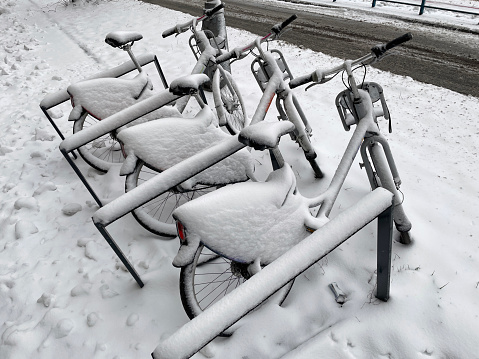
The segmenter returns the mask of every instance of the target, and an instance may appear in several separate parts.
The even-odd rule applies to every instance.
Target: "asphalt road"
[[[407,32],[413,33],[413,40],[398,48],[399,55],[389,57],[373,66],[398,74],[409,76],[416,80],[446,88],[464,94],[479,97],[479,33],[472,30],[417,21],[406,21],[393,17],[383,18],[384,21],[371,22],[373,18],[366,21],[352,19],[344,9],[325,6],[306,6],[295,4],[295,9],[291,9],[291,3],[267,3],[251,0],[224,0],[226,21],[228,26],[247,30],[259,34],[266,34],[273,24],[281,22],[294,13],[298,15],[298,19],[293,22],[293,30],[286,33],[282,39],[295,44],[336,57],[353,59],[365,54],[372,45],[389,41]],[[143,1],[194,15],[201,15],[205,0],[141,0]]]

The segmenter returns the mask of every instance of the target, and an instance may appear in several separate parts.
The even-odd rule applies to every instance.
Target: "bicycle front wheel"
[[[197,185],[191,190],[183,190],[175,188],[171,189],[134,210],[132,213],[135,218],[144,228],[153,233],[161,236],[171,238],[176,237],[176,225],[172,214],[175,209],[181,205],[191,200],[216,189],[216,186],[209,186]],[[125,185],[125,191],[127,192],[147,181],[161,172],[149,166],[143,161],[139,160],[136,165],[133,173],[127,175]]]
[[[233,135],[239,133],[242,129],[248,125],[248,120],[243,100],[236,84],[231,74],[219,66],[218,66],[214,76],[212,85],[215,107],[219,119],[220,125],[225,125],[229,132]]]
[[[124,157],[122,149],[122,145],[113,133],[109,133],[104,135],[93,141],[77,149],[83,159],[92,167],[102,172],[106,172],[110,169],[111,165],[121,163],[124,161]],[[73,133],[76,133],[84,129],[94,125],[100,121],[92,116],[90,116],[86,111],[78,120],[74,122]]]
[[[230,260],[209,250],[204,245],[200,244],[198,248],[193,263],[181,268],[180,279],[180,294],[183,306],[189,318],[192,319],[197,316],[207,308],[231,292],[251,277],[248,271],[248,265]],[[294,279],[267,300],[271,302],[281,305],[289,293],[294,281]],[[235,331],[236,324],[221,333],[222,336],[229,336]]]

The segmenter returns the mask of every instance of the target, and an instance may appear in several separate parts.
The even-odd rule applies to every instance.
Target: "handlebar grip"
[[[292,89],[305,84],[309,83],[313,81],[313,77],[314,71],[313,73],[294,78],[294,79],[289,82],[289,87]]]
[[[382,44],[374,46],[371,50],[378,58],[384,54],[387,51],[393,48],[394,47],[399,45],[412,39],[412,35],[411,33],[407,33],[403,35],[393,40],[392,40],[385,44]]]
[[[388,42],[385,47],[386,47],[386,50],[388,50],[403,43],[408,41],[412,39],[412,35],[411,33],[407,33],[393,40]]]
[[[169,36],[173,35],[178,32],[176,27],[172,27],[172,28],[166,30],[162,33],[162,37],[165,38]]]
[[[272,27],[271,31],[275,33],[275,34],[279,34],[283,29],[294,21],[297,17],[297,16],[298,15],[294,14],[280,24],[277,24]]]
[[[216,63],[219,64],[228,60],[237,58],[237,55],[234,49],[232,51],[224,53],[223,54],[216,57]]]
[[[212,9],[206,10],[205,9],[204,14],[208,17],[212,16],[215,13],[220,10],[224,8],[224,4],[222,3],[220,3],[220,4]]]

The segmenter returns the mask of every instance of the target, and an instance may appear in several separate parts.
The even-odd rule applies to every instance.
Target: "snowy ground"
[[[2,110],[0,117],[0,235],[0,358],[147,358],[159,342],[187,322],[178,294],[178,270],[170,265],[178,247],[177,241],[163,241],[143,230],[129,215],[108,228],[147,283],[140,289],[93,226],[91,217],[98,208],[57,149],[60,141],[38,107],[44,96],[84,77],[125,61],[127,55],[104,44],[103,36],[112,30],[124,29],[141,31],[145,38],[134,46],[137,53],[149,51],[157,54],[169,81],[191,69],[193,61],[185,36],[163,39],[158,34],[164,29],[189,19],[187,15],[132,0],[120,0],[70,7],[59,6],[54,0],[0,0],[0,103]],[[367,77],[382,84],[392,113],[394,132],[388,135],[403,182],[404,204],[413,224],[413,244],[406,247],[394,242],[391,298],[386,304],[372,299],[375,280],[375,225],[368,226],[333,253],[298,278],[283,307],[263,307],[250,316],[249,320],[229,339],[218,339],[195,357],[236,358],[479,358],[477,347],[479,329],[478,186],[479,169],[477,165],[479,99],[373,69]],[[297,175],[301,192],[310,196],[328,184],[350,134],[344,132],[334,108],[334,98],[343,86],[339,79],[297,95],[314,129],[314,144],[327,177],[316,181],[294,144],[283,140],[282,149]],[[299,75],[338,63],[338,59],[278,42],[294,74]],[[333,215],[352,204],[369,192],[366,175],[355,163],[336,203]],[[104,176],[77,161],[102,198],[113,199],[121,195],[124,185],[116,167]],[[260,92],[250,73],[248,60],[232,66],[251,117]],[[442,13],[435,17],[429,13],[427,20],[469,22],[469,27],[477,26],[477,19]],[[52,112],[64,133],[70,133],[72,124],[67,122],[69,104]],[[349,297],[344,306],[337,305],[327,285],[336,281]],[[229,28],[230,47],[241,45],[255,35]]]

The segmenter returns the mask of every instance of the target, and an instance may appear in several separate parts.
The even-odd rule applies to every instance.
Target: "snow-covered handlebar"
[[[412,39],[412,33],[407,33],[399,37],[384,44],[380,44],[375,46],[371,49],[371,53],[358,59],[351,61],[351,66],[353,66],[362,63],[369,63],[380,60],[381,57],[389,50]],[[311,82],[320,83],[326,82],[328,79],[325,77],[335,74],[340,71],[344,70],[344,63],[341,65],[325,71],[316,70],[309,74],[294,78],[294,79],[289,82],[289,87],[292,89],[299,86],[304,85]]]
[[[209,10],[205,10],[205,11],[204,15],[199,18],[195,19],[193,19],[187,22],[182,24],[178,24],[171,28],[166,30],[162,33],[162,37],[165,38],[172,35],[182,33],[186,31],[192,26],[194,21],[196,20],[197,22],[202,21],[210,17],[214,14],[220,10],[224,8],[224,4],[222,2],[221,4]]]
[[[256,44],[256,40],[245,46],[237,47],[232,50],[221,55],[216,58],[216,61],[218,64],[231,59],[241,58],[242,54],[249,52],[253,48],[254,48]],[[281,23],[277,24],[272,27],[271,32],[266,35],[267,36],[262,37],[260,41],[261,43],[268,40],[273,40],[279,37],[285,28],[294,21],[298,16],[294,14]]]

